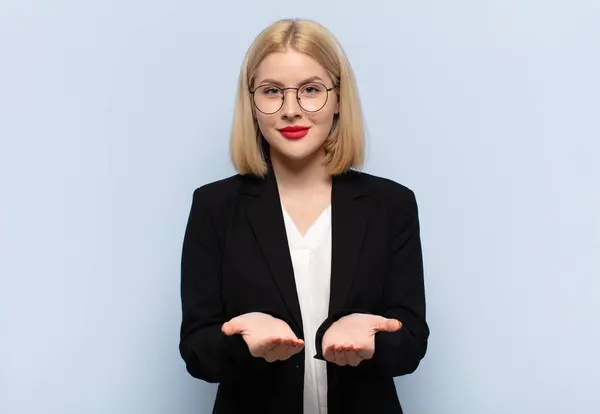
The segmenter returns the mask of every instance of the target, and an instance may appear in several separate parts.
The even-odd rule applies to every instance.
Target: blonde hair
[[[274,23],[262,31],[256,38],[250,47],[244,59],[240,73],[230,141],[230,155],[235,168],[241,174],[250,174],[263,177],[268,171],[267,158],[268,154],[264,154],[263,138],[256,122],[252,100],[249,92],[253,85],[255,73],[259,65],[268,54],[279,51],[285,51],[289,48],[310,56],[325,68],[336,86],[339,102],[339,113],[336,117],[330,134],[325,143],[326,161],[329,172],[334,175],[342,173],[350,169],[361,167],[364,161],[364,135],[363,117],[355,78],[349,62],[341,46],[332,34],[323,26],[310,20],[284,19]]]

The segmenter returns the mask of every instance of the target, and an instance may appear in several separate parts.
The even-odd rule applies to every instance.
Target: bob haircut
[[[250,93],[258,66],[267,55],[274,52],[283,52],[290,49],[309,55],[325,68],[332,80],[339,100],[339,114],[335,116],[331,132],[325,142],[326,160],[327,170],[333,175],[341,174],[349,170],[362,167],[364,160],[365,137],[362,112],[355,78],[349,62],[341,46],[332,34],[323,26],[310,20],[292,19],[283,19],[271,24],[259,34],[249,48],[243,61],[239,77],[230,141],[230,155],[237,173],[264,177],[269,169],[268,145],[259,130]]]

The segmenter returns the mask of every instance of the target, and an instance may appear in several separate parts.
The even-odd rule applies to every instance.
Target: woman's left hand
[[[373,358],[375,350],[375,334],[382,331],[389,332],[395,332],[402,328],[402,324],[397,320],[375,315],[354,313],[343,317],[332,324],[325,333],[322,340],[322,349],[325,360],[341,366],[347,365],[356,366],[362,361]]]

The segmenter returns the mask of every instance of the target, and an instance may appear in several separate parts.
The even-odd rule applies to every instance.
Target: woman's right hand
[[[270,362],[281,360],[285,360],[302,350],[304,346],[304,342],[297,338],[287,323],[280,319],[275,318],[270,315],[259,312],[253,312],[238,316],[223,324],[222,331],[225,335],[230,336],[237,334],[241,334],[252,356],[257,357],[261,357]]]

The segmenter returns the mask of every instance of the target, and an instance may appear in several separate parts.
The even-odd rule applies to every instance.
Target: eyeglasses
[[[268,115],[276,113],[283,107],[286,90],[296,90],[296,98],[300,107],[307,112],[316,112],[322,109],[326,104],[328,100],[328,93],[336,87],[327,88],[324,84],[316,82],[312,82],[296,88],[282,88],[271,85],[262,85],[249,92],[253,95],[253,101],[256,108],[261,112]]]

